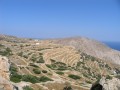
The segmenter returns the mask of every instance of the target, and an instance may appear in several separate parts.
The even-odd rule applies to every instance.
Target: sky
[[[0,33],[3,34],[11,35],[20,37],[39,38],[62,38],[69,37],[82,36],[102,41],[116,41],[116,42],[120,41],[120,0],[0,0]]]

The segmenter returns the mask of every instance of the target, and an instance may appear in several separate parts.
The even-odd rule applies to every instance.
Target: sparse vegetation
[[[21,81],[22,77],[23,76],[16,73],[12,74],[10,76],[10,81],[17,83]]]
[[[51,64],[46,64],[47,67],[52,69],[56,69],[57,67],[57,66],[53,64],[49,65]]]
[[[28,55],[23,55],[24,58],[28,59]]]
[[[71,74],[67,77],[69,77],[76,80],[82,78],[80,76]]]
[[[41,74],[41,71],[38,69],[34,68],[33,71],[35,74]]]
[[[71,86],[66,86],[62,89],[65,90],[73,90]]]
[[[111,81],[112,78],[109,74],[108,76],[107,74],[106,79],[110,79]]]
[[[23,52],[19,52],[18,55],[19,56],[23,57],[21,56],[23,56]]]
[[[34,89],[28,86],[26,86],[22,88],[24,89],[22,90],[32,90]]]
[[[53,81],[53,80],[45,76],[41,76],[43,77],[40,77],[39,81],[42,82]]]
[[[87,80],[86,83],[91,84],[92,84],[92,82]]]
[[[70,87],[66,86],[65,85],[64,83],[61,83],[63,87],[62,86],[60,90],[62,90],[64,87],[68,89],[66,90],[71,90],[71,87],[74,89],[79,84],[80,86],[80,84],[84,86],[83,84],[91,84],[95,81],[99,82],[99,81],[101,78],[101,76],[100,76],[104,69],[105,74],[108,74],[108,76],[106,76],[106,79],[112,79],[111,75],[112,76],[113,76],[120,79],[120,71],[118,67],[114,67],[110,62],[110,64],[96,57],[93,57],[84,53],[77,51],[77,50],[70,47],[60,45],[59,44],[57,49],[57,44],[51,43],[49,43],[49,41],[44,42],[43,40],[37,41],[32,40],[29,42],[21,42],[19,43],[6,41],[2,43],[2,40],[1,43],[3,44],[0,44],[0,54],[5,56],[8,57],[9,55],[9,61],[11,65],[9,71],[10,69],[10,80],[15,83],[18,83],[22,81],[32,83],[32,85],[30,86],[26,86],[22,89],[25,90],[32,90],[41,88],[42,87],[37,84],[34,83],[41,83],[41,85],[45,85],[46,87],[48,86],[43,83],[46,82],[49,84],[47,81],[52,81],[58,77],[58,79],[61,78],[61,80],[65,81],[67,80],[71,82],[69,83],[73,82],[73,88],[71,85]],[[36,45],[35,43],[37,42],[41,44],[40,45]],[[49,87],[52,87],[52,84],[55,82],[51,83],[53,82],[50,83],[51,86]],[[58,83],[55,83],[57,87]],[[56,90],[59,88],[55,88],[55,90]],[[47,49],[51,49],[52,50],[47,50]],[[83,77],[81,80],[81,76]],[[82,90],[84,89],[79,89]],[[39,48],[39,52],[38,50]]]
[[[29,65],[36,68],[38,68],[40,67],[34,64],[35,63],[30,63]]]
[[[11,64],[9,71],[10,69],[11,74],[17,73],[17,68],[12,65]]]
[[[47,71],[46,70],[42,70],[42,73],[47,73]]]
[[[34,55],[29,59],[33,62],[35,62],[37,60],[35,56]]]
[[[57,74],[62,75],[65,73],[63,72],[56,72]]]
[[[12,54],[12,50],[11,49],[7,47],[5,50],[0,51],[0,55],[7,56],[13,55]]]
[[[20,75],[16,73],[12,75],[11,74],[10,79],[11,81],[17,83],[21,81],[29,82],[33,83],[33,84],[42,82],[53,81],[53,80],[45,76],[37,77],[29,74],[27,75]]]
[[[39,60],[37,60],[37,63],[45,63],[45,62],[42,56],[41,57],[40,55]]]
[[[24,81],[34,83],[38,83],[39,82],[39,78],[35,76],[29,75],[23,75],[22,77],[22,81]]]
[[[67,67],[63,66],[59,66],[57,70],[62,70],[60,71],[67,70]]]

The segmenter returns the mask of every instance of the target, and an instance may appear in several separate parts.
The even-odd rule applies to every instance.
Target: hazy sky
[[[55,38],[66,37],[79,36],[83,36],[93,38],[98,40],[107,41],[120,41],[120,0],[0,0],[0,33],[5,34],[13,35],[21,37],[42,38]]]

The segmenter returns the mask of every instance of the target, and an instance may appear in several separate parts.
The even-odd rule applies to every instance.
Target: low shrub
[[[22,88],[24,89],[22,90],[32,90],[34,89],[28,86],[26,86]]]
[[[56,72],[57,74],[61,75],[65,74],[62,72]]]
[[[11,74],[13,74],[17,72],[17,68],[11,65],[9,71],[10,69]]]
[[[28,59],[28,55],[23,55],[24,58]]]
[[[29,59],[33,62],[35,62],[37,59],[34,55]]]
[[[29,64],[29,65],[36,68],[38,68],[40,67],[32,63]]]
[[[41,76],[43,77],[40,77],[39,81],[42,82],[53,81],[53,80],[45,76]]]
[[[35,76],[29,75],[23,75],[22,80],[23,81],[34,83],[39,83],[39,78]]]
[[[35,69],[34,67],[33,72],[36,74],[41,74],[41,71],[39,69]]]
[[[92,82],[87,80],[86,83],[91,84],[92,84]]]
[[[37,63],[45,63],[45,62],[42,56],[40,56],[39,61],[38,59]]]
[[[54,64],[51,64],[50,66],[50,64],[46,64],[47,67],[52,69],[56,69],[58,67]]]
[[[47,71],[46,70],[42,70],[43,73],[47,73]]]
[[[59,66],[57,70],[61,70],[62,71],[67,69],[67,67],[61,66]]]
[[[107,74],[106,79],[110,79],[111,81],[112,77],[108,75]]]
[[[21,52],[17,54],[19,55],[17,56],[21,56],[22,57],[23,56],[23,52]]]
[[[7,47],[4,51],[0,51],[0,55],[7,56],[13,55],[12,54],[12,53],[11,49]]]
[[[22,77],[23,76],[16,73],[12,74],[10,77],[10,81],[11,81],[15,83],[21,82]]]
[[[76,80],[81,78],[82,77],[75,75],[71,74],[67,77],[69,77]]]

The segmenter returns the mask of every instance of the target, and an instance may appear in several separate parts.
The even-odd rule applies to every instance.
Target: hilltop
[[[117,64],[119,64],[120,66],[120,51],[119,51],[112,49],[103,43],[100,42],[92,39],[81,37],[75,37],[71,38],[66,38],[54,40],[52,41],[58,44],[61,44],[65,46],[71,46],[75,47],[76,50],[80,50],[80,51],[92,56],[97,57],[104,60]]]
[[[93,83],[101,79],[103,75],[108,79],[116,78],[120,73],[119,63],[120,59],[119,61],[120,52],[112,49],[101,43],[97,41],[82,37],[72,38],[45,40],[38,40],[22,38],[14,37],[15,36],[0,35],[0,63],[4,62],[3,58],[5,59],[7,64],[11,66],[6,67],[7,69],[7,78],[0,75],[0,78],[3,78],[3,81],[8,81],[8,86],[10,87],[19,88],[19,90],[29,90],[25,88],[29,88],[31,90],[64,90],[62,89],[68,86],[72,88],[74,89],[72,90],[89,90]],[[4,87],[8,88],[5,85],[6,83],[0,83],[0,88]],[[0,72],[4,72],[3,68],[2,66]]]

